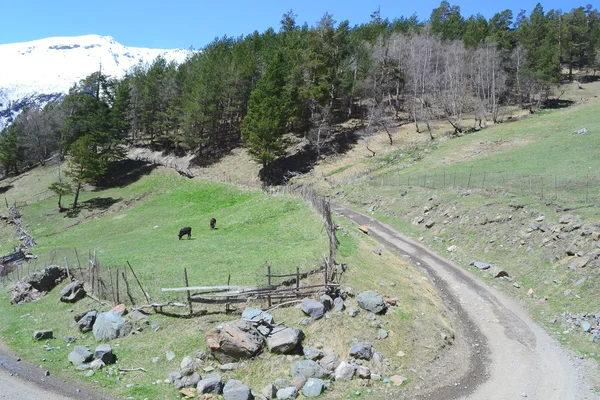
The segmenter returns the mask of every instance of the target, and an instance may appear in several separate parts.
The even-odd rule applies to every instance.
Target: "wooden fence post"
[[[297,265],[296,270],[296,298],[299,298],[299,291],[300,277],[299,268]]]
[[[271,269],[270,265],[267,265],[267,270],[268,286],[271,287]],[[272,296],[268,295],[268,306],[271,307],[272,305],[271,301],[271,297]]]
[[[186,291],[187,295],[187,299],[189,308],[189,314],[192,315],[193,315],[193,308],[191,300],[191,295],[189,290]],[[187,268],[184,268],[185,284],[187,289],[189,287],[189,283],[188,279]]]

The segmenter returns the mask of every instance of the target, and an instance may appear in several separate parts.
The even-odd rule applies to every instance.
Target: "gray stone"
[[[259,354],[264,349],[264,338],[251,322],[243,320],[235,320],[237,321],[228,322],[220,325],[206,333],[205,338],[207,346],[211,353],[221,364],[230,363],[240,359],[253,357]]]
[[[116,362],[116,357],[113,353],[111,346],[108,344],[102,344],[98,346],[97,346],[94,353],[96,359],[100,359],[101,360],[106,364],[112,364]]]
[[[600,333],[593,333],[590,338],[590,341],[594,343],[600,343]]]
[[[89,368],[95,371],[102,369],[106,364],[100,359],[95,359],[90,363]]]
[[[180,370],[182,370],[190,368],[194,369],[195,367],[195,359],[190,356],[185,356],[180,363]]]
[[[182,377],[181,373],[178,371],[174,371],[169,374],[169,379],[168,377],[169,382],[173,383],[176,381],[181,379]]]
[[[348,307],[346,310],[347,314],[351,317],[353,318],[357,316],[359,312],[359,310],[353,307]]]
[[[37,300],[51,290],[60,283],[67,277],[66,270],[64,267],[54,265],[50,265],[39,271],[30,274],[25,280],[18,283],[14,288],[11,294],[11,304],[25,303]]]
[[[298,391],[295,387],[291,386],[286,388],[280,389],[277,392],[277,399],[280,400],[285,400],[294,399],[297,397]]]
[[[277,393],[277,388],[273,383],[269,383],[262,389],[261,393],[266,399],[271,400],[276,399]],[[289,386],[289,384],[285,386]]]
[[[175,357],[175,356],[174,352],[173,352],[169,350],[170,351],[166,351],[165,355],[167,360],[170,361],[174,359]]]
[[[271,325],[275,322],[273,316],[267,313],[260,309],[252,308],[245,308],[242,314],[242,319],[249,320],[255,322],[263,321]]]
[[[364,379],[370,379],[371,377],[371,373],[370,369],[366,366],[359,366],[356,371],[356,374],[359,378]]]
[[[302,301],[301,308],[304,313],[308,315],[315,320],[321,318],[325,312],[325,308],[323,304],[313,299],[307,298]]]
[[[471,261],[469,265],[472,265],[481,270],[485,270],[490,268],[494,266],[494,264],[490,264],[482,262],[475,261]]]
[[[310,348],[304,347],[303,352],[306,358],[307,359],[311,360],[316,361],[322,358],[323,358],[324,354],[321,350]]]
[[[429,229],[430,228],[431,228],[435,225],[435,221],[431,220],[430,220],[425,223],[425,227]]]
[[[223,371],[231,371],[235,370],[239,368],[239,364],[237,363],[227,363],[222,365],[221,364],[220,370]]]
[[[336,297],[334,300],[334,307],[337,312],[341,312],[345,309],[345,305],[343,299],[340,297]]]
[[[578,281],[573,284],[573,287],[577,287],[581,285],[586,281],[586,277],[583,277],[578,280]]]
[[[267,345],[270,352],[285,354],[293,353],[301,343],[304,337],[304,334],[302,330],[284,325],[274,327],[272,331],[267,338]]]
[[[313,397],[318,397],[323,391],[324,387],[324,383],[321,379],[311,378],[305,383],[302,389],[302,394],[306,397],[310,398]]]
[[[75,346],[72,351],[68,356],[69,362],[76,366],[92,361],[94,356],[93,355],[86,346]]]
[[[196,387],[201,379],[201,377],[198,373],[194,373],[190,375],[185,375],[181,376],[181,378],[174,381],[174,386],[176,389]]]
[[[388,337],[388,333],[387,331],[383,329],[379,329],[378,332],[378,338],[380,339],[384,339]]]
[[[572,214],[566,214],[560,217],[559,222],[561,224],[567,224],[571,223],[574,217]]]
[[[333,302],[332,298],[328,295],[321,295],[320,298],[320,302],[322,303],[325,308],[325,310],[330,310],[333,306]]]
[[[591,328],[591,324],[590,323],[586,321],[582,321],[581,323],[581,327],[584,332],[590,332]]]
[[[367,291],[359,294],[357,298],[358,305],[362,308],[368,311],[375,313],[380,313],[384,312],[387,308],[386,304],[383,297],[378,293],[374,291]]]
[[[71,283],[70,283],[61,290],[59,294],[61,302],[74,303],[86,297],[86,293],[83,281],[77,280]]]
[[[291,386],[295,387],[297,391],[300,391],[308,379],[308,377],[302,376],[298,376],[294,378],[291,383]]]
[[[39,331],[34,331],[34,333],[33,335],[35,340],[38,340],[49,339],[53,338],[53,331],[51,330],[37,330]]]
[[[346,287],[346,288],[342,290],[342,295],[344,295],[348,297],[356,297],[356,291],[351,287]]]
[[[326,371],[330,373],[334,371],[339,365],[341,361],[340,360],[335,354],[327,354],[319,361],[319,365]]]
[[[347,381],[352,380],[356,371],[356,366],[353,365],[346,362],[347,361],[342,361],[342,363],[336,368],[334,377],[336,381],[340,381],[345,380]]]
[[[290,380],[281,378],[279,378],[274,381],[274,385],[276,388],[276,390],[292,386],[292,384]]]
[[[124,337],[130,334],[132,329],[132,324],[120,315],[114,312],[103,312],[98,315],[93,327],[93,335],[97,341],[109,341],[118,338]]]
[[[497,278],[504,277],[508,277],[509,275],[506,271],[500,268],[496,267],[494,267],[491,272],[492,277]]]
[[[303,376],[309,378],[313,377],[316,378],[322,378],[326,376],[326,371],[318,364],[312,360],[301,360],[293,363],[291,369],[291,376],[294,378],[298,376]]]
[[[87,312],[77,321],[78,330],[79,329],[82,333],[86,333],[92,331],[94,323],[95,323],[98,313],[96,310],[92,310]]]
[[[221,394],[223,390],[223,386],[222,379],[221,375],[217,373],[213,373],[206,376],[198,382],[197,387],[197,393],[202,394],[206,393],[217,394]]]
[[[242,382],[234,379],[230,379],[225,385],[223,389],[223,395],[225,400],[248,400],[252,399],[252,396],[250,388],[242,383]]]
[[[350,352],[350,356],[354,358],[359,359],[370,360],[372,356],[373,352],[372,344],[368,342],[361,342],[352,346]]]

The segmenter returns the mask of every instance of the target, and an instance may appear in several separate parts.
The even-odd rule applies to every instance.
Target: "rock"
[[[320,359],[324,356],[324,353],[320,350],[312,348],[307,347],[303,347],[303,352],[305,356],[305,358],[311,360],[316,361]]]
[[[302,394],[306,397],[310,398],[313,397],[318,397],[323,391],[324,387],[324,383],[321,379],[311,378],[304,384],[302,390]]]
[[[298,391],[295,387],[291,386],[291,387],[280,389],[277,392],[277,399],[279,400],[283,400],[294,399],[297,397]]]
[[[559,222],[561,224],[567,224],[571,223],[574,217],[572,214],[566,214],[560,217]]]
[[[356,371],[356,367],[354,365],[350,364],[345,361],[342,361],[340,365],[336,368],[334,376],[336,381],[340,381],[344,380],[348,381],[352,379],[353,378]]]
[[[130,315],[130,317],[132,321],[136,326],[140,327],[144,325],[148,325],[149,323],[148,319],[149,315],[144,312],[140,310],[134,310]]]
[[[367,291],[359,294],[357,298],[358,305],[362,308],[368,311],[375,313],[381,313],[385,311],[387,307],[383,298],[380,294],[374,291]]]
[[[491,264],[475,261],[473,261],[468,264],[471,265],[472,265],[481,270],[485,270],[490,268],[494,266],[495,265]]]
[[[353,307],[348,307],[346,311],[349,316],[353,318],[357,316],[359,312],[359,310]]]
[[[175,354],[171,351],[166,351],[165,356],[168,361],[172,361],[175,357]]]
[[[297,376],[292,380],[291,385],[292,386],[298,391],[300,391],[306,382],[307,382],[308,378],[304,376]]]
[[[345,305],[343,299],[340,297],[336,297],[334,300],[334,307],[337,312],[341,312],[345,309]]]
[[[350,356],[354,358],[359,359],[370,360],[372,356],[373,352],[372,344],[368,342],[361,342],[352,346],[350,352]]]
[[[367,226],[363,225],[361,226],[359,226],[358,229],[362,232],[368,235],[369,235],[369,230]]]
[[[429,229],[430,228],[431,228],[435,225],[435,221],[430,220],[425,223],[425,227]]]
[[[201,376],[197,373],[193,373],[190,375],[182,375],[180,379],[177,379],[173,382],[176,389],[187,388],[192,388],[196,387],[201,379]]]
[[[201,394],[208,393],[214,394],[216,395],[221,394],[223,390],[223,386],[222,379],[221,375],[217,373],[213,373],[206,376],[198,382],[197,387],[197,393]]]
[[[584,332],[590,332],[591,330],[591,325],[590,323],[586,321],[582,321],[581,323],[581,327]]]
[[[491,272],[492,277],[497,278],[504,277],[508,277],[509,275],[507,272],[500,268],[496,267],[494,267]]]
[[[319,361],[319,365],[326,371],[330,373],[334,371],[339,365],[341,361],[340,360],[335,354],[329,354],[325,356]]]
[[[389,378],[391,382],[398,386],[402,385],[407,379],[407,378],[398,375],[394,375]]]
[[[194,370],[196,365],[195,364],[195,359],[190,356],[185,356],[180,363],[180,370],[183,370],[190,369]]]
[[[325,308],[323,304],[313,299],[307,298],[302,301],[301,308],[304,313],[308,315],[315,320],[321,318],[325,312]]]
[[[348,297],[356,297],[356,291],[351,287],[347,287],[342,290],[342,295],[344,295]]]
[[[521,287],[519,283],[518,282],[514,282],[513,286],[518,289],[519,288]]]
[[[242,319],[249,320],[249,321],[258,322],[263,321],[270,325],[274,324],[274,320],[273,316],[267,313],[260,309],[252,308],[246,308],[242,313]]]
[[[92,310],[87,312],[77,321],[78,330],[79,329],[82,333],[86,333],[92,331],[94,323],[95,323],[98,313],[96,310]]]
[[[573,287],[577,287],[581,285],[586,281],[586,277],[583,277],[578,280],[578,281],[573,284]]]
[[[123,304],[118,304],[110,310],[109,311],[109,312],[113,312],[121,316],[126,315],[127,315],[128,312],[125,305]]]
[[[590,341],[594,343],[600,343],[600,333],[593,333],[590,338]]]
[[[273,353],[288,354],[293,353],[300,345],[304,337],[304,334],[302,330],[284,325],[274,327],[267,339],[267,344],[269,351]]]
[[[397,303],[397,302],[396,298],[394,298],[384,297],[384,300],[387,306],[395,307]]]
[[[98,341],[109,341],[117,338],[124,337],[130,334],[132,330],[132,323],[124,319],[118,314],[114,312],[103,312],[98,315],[93,326],[93,332],[94,338]]]
[[[274,385],[276,388],[276,390],[288,387],[292,385],[291,381],[287,379],[279,378],[274,381]]]
[[[97,346],[94,353],[96,359],[100,359],[101,360],[106,364],[112,364],[116,362],[116,357],[113,353],[111,346],[108,344],[102,344],[98,346]]]
[[[77,366],[92,361],[94,357],[93,355],[86,346],[75,346],[72,351],[68,356],[68,361],[72,363],[73,365]]]
[[[220,370],[223,371],[231,371],[235,370],[239,368],[239,364],[237,363],[227,363],[222,365],[221,364]]]
[[[106,364],[100,359],[95,359],[90,363],[89,368],[95,371],[102,369]]]
[[[40,292],[28,283],[24,282],[18,282],[12,290],[10,304],[17,304],[31,302],[39,299],[44,296],[45,292]]]
[[[16,304],[29,302],[37,300],[43,296],[61,282],[67,277],[66,270],[64,267],[54,265],[50,265],[39,271],[32,273],[23,281],[17,283],[13,289],[10,300],[11,304]]]
[[[262,389],[261,394],[265,396],[268,400],[276,399],[277,393],[277,388],[274,384],[270,383]]]
[[[451,245],[453,246],[449,246],[447,249],[448,252],[455,252],[457,250],[457,246],[455,245]]]
[[[585,256],[583,257],[578,257],[572,260],[571,264],[569,264],[575,268],[575,269],[580,268],[584,268],[589,263],[590,259],[590,257],[589,256]]]
[[[383,329],[379,329],[378,332],[378,338],[380,339],[384,339],[388,337],[388,333],[387,331]]]
[[[596,241],[600,240],[600,232],[593,231],[591,234],[592,238],[592,240]]]
[[[39,331],[34,331],[34,333],[33,335],[35,340],[38,340],[49,339],[53,338],[53,331],[51,330],[37,330]]]
[[[298,376],[303,376],[309,378],[313,377],[316,378],[322,378],[326,376],[326,371],[318,364],[314,361],[310,360],[301,360],[293,363],[291,369],[291,376],[294,378]]]
[[[168,381],[172,383],[176,381],[181,379],[182,377],[181,373],[178,371],[174,371],[169,374],[169,376]]]
[[[320,298],[320,302],[322,303],[325,308],[326,312],[327,311],[331,309],[333,305],[333,301],[331,297],[328,295],[322,295]]]
[[[381,379],[381,375],[373,373],[371,373],[370,378],[370,380],[376,381],[380,381]]]
[[[534,292],[533,288],[530,288],[527,293],[527,295],[531,297],[534,293]]]
[[[239,381],[234,379],[230,379],[225,385],[223,389],[223,395],[225,400],[248,400],[252,399],[252,396],[250,388]]]
[[[77,280],[71,283],[70,283],[61,290],[59,294],[60,296],[60,301],[70,303],[74,303],[86,297],[86,292],[84,288],[84,284],[83,281]]]
[[[371,373],[370,369],[366,366],[359,366],[356,371],[356,375],[360,378],[363,379],[370,379],[371,375]]]
[[[206,333],[205,338],[207,346],[211,353],[221,364],[230,363],[242,358],[250,358],[259,354],[264,349],[264,340],[259,331],[255,328],[251,322],[242,320],[235,320],[237,321],[228,322],[220,325]]]

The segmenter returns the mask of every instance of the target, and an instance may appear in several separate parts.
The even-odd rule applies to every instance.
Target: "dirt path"
[[[391,227],[372,218],[338,205],[332,205],[333,210],[357,223],[368,227],[370,235],[390,249],[397,251],[424,269],[444,300],[457,332],[456,341],[449,353],[428,371],[428,375],[425,379],[427,390],[411,394],[409,398],[439,399],[501,399],[512,400],[522,398],[567,400],[596,399],[600,398],[583,382],[583,372],[574,366],[574,362],[555,340],[530,319],[527,313],[513,300],[470,275],[453,263],[444,259],[422,245],[402,235]]]
[[[45,377],[45,370],[25,361],[20,361],[14,353],[7,349],[0,342],[0,399],[8,399],[13,400],[17,399],[30,400],[99,400],[108,399],[81,385],[75,385],[60,378],[52,375]]]

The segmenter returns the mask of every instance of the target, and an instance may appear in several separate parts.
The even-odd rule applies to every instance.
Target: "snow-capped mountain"
[[[28,42],[0,45],[0,130],[12,122],[15,117],[28,105],[35,103],[42,106],[68,92],[69,88],[75,83],[101,68],[103,74],[119,78],[129,69],[140,62],[151,62],[159,55],[170,61],[183,62],[190,54],[190,50],[176,49],[170,50],[127,47],[117,43],[111,36],[87,35],[74,37],[54,37]]]

